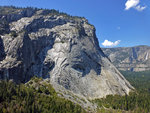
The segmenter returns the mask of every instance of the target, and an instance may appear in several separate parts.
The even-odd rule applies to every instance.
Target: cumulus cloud
[[[138,0],[127,0],[127,2],[125,4],[126,8],[125,6],[125,10],[129,10],[130,8],[135,7],[139,4],[140,1]]]
[[[134,8],[138,11],[143,11],[146,7],[147,6],[142,6],[138,5],[140,2],[140,0],[127,0],[127,2],[125,4],[125,10],[129,10],[130,8]]]
[[[114,42],[110,42],[112,41],[105,40],[102,44],[103,46],[108,47],[113,47],[118,45],[118,44],[122,41],[118,40]]]

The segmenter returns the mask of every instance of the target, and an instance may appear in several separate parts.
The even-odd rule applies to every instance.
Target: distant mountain
[[[150,70],[150,48],[149,46],[145,46],[141,45],[143,46],[127,47],[111,48],[102,48],[103,52],[107,55],[112,62],[117,68],[117,69],[127,71],[127,70],[130,71],[134,71],[138,72],[139,71],[143,71]]]

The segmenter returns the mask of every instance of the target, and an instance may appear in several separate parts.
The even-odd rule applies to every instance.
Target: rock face
[[[117,69],[125,71],[137,71],[135,72],[141,71],[145,71],[150,70],[150,47],[148,46],[137,46],[135,47],[128,47],[112,48],[104,48],[102,49],[107,56],[108,54],[108,56],[112,62],[117,68]]]
[[[61,87],[74,93],[85,97],[90,99],[99,98],[103,97],[109,94],[118,94],[122,95],[127,94],[134,88],[130,84],[120,73],[109,60],[102,51],[99,46],[98,41],[95,34],[95,28],[91,25],[90,25],[86,19],[78,17],[73,17],[63,13],[59,13],[54,10],[49,10],[35,9],[29,10],[28,8],[24,9],[18,9],[10,7],[1,7],[0,12],[4,12],[0,16],[0,18],[3,22],[6,21],[6,25],[1,22],[1,33],[0,44],[1,48],[0,55],[0,79],[12,79],[17,82],[24,82],[28,81],[31,77],[35,75],[44,78],[49,78],[52,84],[56,90],[60,90]],[[5,13],[9,10],[9,14]]]

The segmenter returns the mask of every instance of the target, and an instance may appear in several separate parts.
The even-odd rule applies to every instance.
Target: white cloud
[[[125,4],[126,7],[125,10],[129,10],[130,8],[135,7],[139,4],[140,1],[138,0],[127,0],[127,2]]]
[[[142,6],[138,5],[140,2],[140,0],[127,0],[127,2],[125,4],[125,10],[129,10],[130,8],[134,8],[138,11],[143,11],[146,7],[147,6]]]
[[[143,7],[139,5],[136,7],[134,8],[139,11],[143,11],[146,7],[147,6],[143,6]]]
[[[122,41],[118,40],[114,42],[110,42],[112,41],[105,40],[102,44],[103,46],[108,47],[113,47],[118,45],[118,44]]]

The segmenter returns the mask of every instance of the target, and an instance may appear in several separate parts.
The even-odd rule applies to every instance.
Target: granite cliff
[[[35,76],[41,77],[45,79],[49,79],[54,88],[58,91],[70,91],[75,94],[91,99],[99,98],[104,97],[107,95],[114,94],[124,95],[129,93],[133,88],[130,84],[114,66],[103,52],[99,46],[97,38],[95,34],[95,29],[93,25],[89,24],[85,18],[77,17],[73,17],[68,15],[64,13],[60,13],[54,10],[48,10],[28,8],[1,7],[0,7],[0,79],[12,79],[16,82],[25,82],[29,81],[31,77]]]
[[[109,58],[112,62],[117,68],[117,69],[125,71],[134,71],[138,72],[141,71],[145,71],[150,70],[150,47],[148,46],[136,46],[134,47],[128,47],[112,48],[104,48],[102,49],[106,55],[108,55]]]

